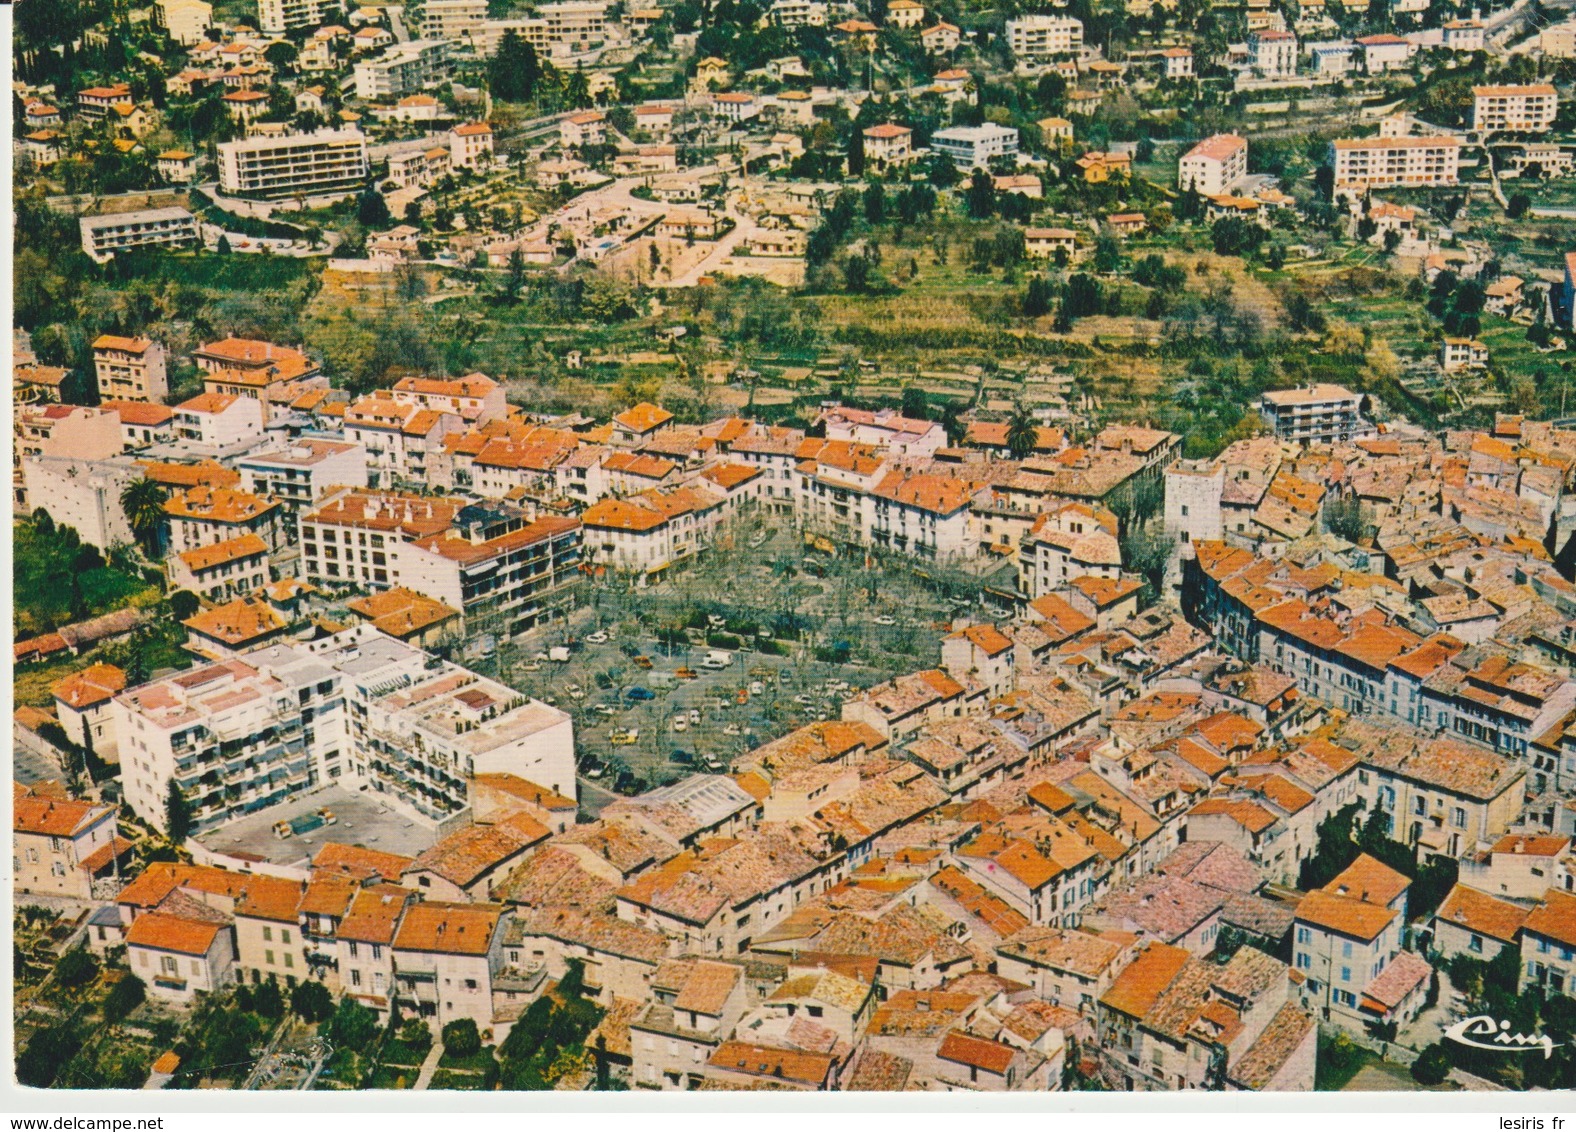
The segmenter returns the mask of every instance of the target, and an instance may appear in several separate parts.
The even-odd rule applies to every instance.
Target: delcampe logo
[[[1509,1021],[1497,1021],[1487,1014],[1467,1018],[1447,1028],[1444,1032],[1444,1036],[1460,1044],[1475,1048],[1499,1052],[1524,1052],[1541,1048],[1548,1060],[1557,1044],[1548,1035],[1512,1033]]]

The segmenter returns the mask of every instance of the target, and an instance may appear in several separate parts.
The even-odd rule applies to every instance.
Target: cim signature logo
[[[1499,1052],[1525,1052],[1541,1048],[1546,1059],[1550,1058],[1556,1045],[1547,1035],[1512,1033],[1509,1021],[1497,1021],[1487,1014],[1466,1018],[1444,1030],[1444,1036],[1465,1046]]]

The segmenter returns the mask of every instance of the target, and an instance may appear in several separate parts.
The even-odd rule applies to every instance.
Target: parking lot
[[[844,697],[862,688],[939,661],[939,638],[956,615],[984,616],[978,582],[970,590],[920,574],[905,562],[884,566],[808,549],[797,532],[763,526],[738,532],[732,545],[716,546],[705,558],[656,585],[634,586],[625,578],[597,581],[565,630],[550,631],[504,647],[479,666],[522,690],[574,715],[584,809],[593,814],[618,794],[636,793],[698,771],[727,772],[739,755],[806,723],[839,717]],[[572,641],[567,660],[552,660],[553,649]]]

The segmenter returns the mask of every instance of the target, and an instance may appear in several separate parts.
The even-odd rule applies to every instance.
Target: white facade
[[[266,33],[277,34],[296,28],[313,27],[332,22],[332,18],[342,14],[344,10],[343,0],[258,0],[258,16],[260,29]]]
[[[936,131],[931,138],[932,149],[951,158],[960,169],[986,168],[992,158],[1015,156],[1018,152],[1019,139],[1018,130],[993,123],[986,123],[978,126],[952,127]]]
[[[567,714],[387,636],[365,624],[307,644],[274,644],[244,656],[125,691],[114,700],[126,802],[146,821],[163,830],[170,781],[175,781],[193,807],[198,832],[274,805],[316,785],[335,782],[352,789],[367,785],[421,820],[438,823],[467,805],[467,780],[476,773],[510,773],[574,798],[576,787],[572,721]]]
[[[1553,127],[1558,108],[1557,89],[1551,84],[1474,87],[1473,129],[1480,132],[1504,130],[1514,132],[1545,133]]]
[[[52,456],[30,456],[21,461],[26,497],[33,507],[46,509],[57,526],[69,526],[76,530],[82,542],[106,550],[114,546],[132,544],[134,537],[120,502],[121,491],[141,476],[136,466]]]
[[[1198,143],[1180,159],[1178,169],[1178,187],[1184,191],[1192,189],[1205,196],[1214,196],[1226,193],[1237,181],[1246,176],[1248,169],[1248,142],[1236,134],[1216,134]]]
[[[261,136],[219,144],[220,187],[229,194],[277,198],[297,194],[343,194],[362,187],[369,171],[366,137],[357,129],[325,130],[276,138]]]
[[[82,250],[97,262],[107,262],[117,251],[142,246],[184,247],[199,243],[200,237],[197,222],[193,214],[182,208],[170,207],[82,218],[79,222]]]
[[[1016,60],[1023,61],[1042,60],[1080,50],[1084,41],[1083,26],[1078,19],[1044,14],[1029,14],[1007,21],[1005,27],[1009,47]]]
[[[356,97],[366,101],[388,100],[417,92],[443,81],[449,75],[451,46],[447,40],[423,39],[392,45],[381,56],[356,63],[354,70]]]
[[[1458,184],[1460,141],[1453,137],[1378,137],[1369,139],[1341,139],[1331,143],[1331,150],[1335,189],[1402,186],[1411,187],[1438,187]]]

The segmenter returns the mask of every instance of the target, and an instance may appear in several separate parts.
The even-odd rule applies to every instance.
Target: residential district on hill
[[[1573,328],[1576,29],[1553,3],[1086,3],[1045,10],[907,0],[652,5],[422,0],[348,8],[336,0],[19,4],[13,113],[18,209],[13,368],[15,1018],[20,1082],[58,1089],[1032,1091],[1545,1090],[1576,1082],[1576,418],[1565,416]],[[1535,1053],[1460,1040],[1485,1014]]]

